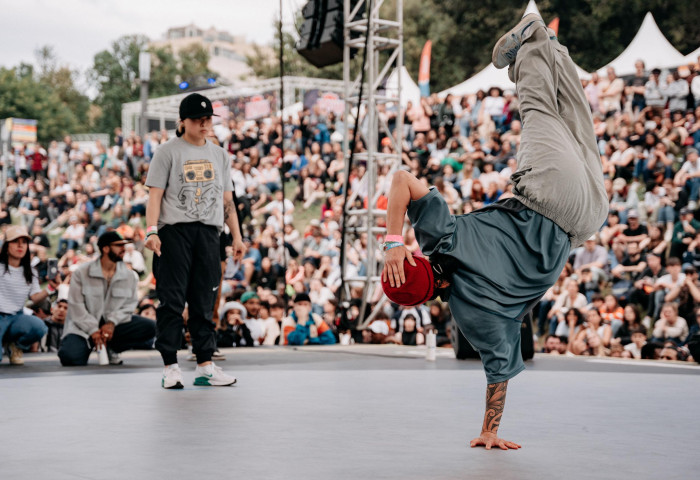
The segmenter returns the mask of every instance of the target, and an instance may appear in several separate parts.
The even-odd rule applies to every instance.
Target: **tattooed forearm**
[[[235,206],[233,201],[225,201],[224,204],[224,220],[226,221],[232,214],[236,214],[235,210]]]
[[[505,403],[506,392],[508,381],[487,385],[486,400],[486,410],[482,432],[488,432],[496,434],[501,420]]]

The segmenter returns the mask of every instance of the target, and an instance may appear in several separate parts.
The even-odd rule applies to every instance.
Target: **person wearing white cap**
[[[40,340],[46,334],[48,329],[42,320],[35,316],[23,314],[23,308],[29,298],[36,304],[56,292],[59,283],[55,279],[51,279],[46,289],[42,290],[39,285],[38,275],[35,269],[31,267],[30,260],[29,243],[31,239],[26,228],[18,225],[13,225],[6,228],[3,243],[0,249],[0,339],[2,345],[8,344],[10,363],[14,365],[23,365],[23,352],[29,349],[32,344]],[[0,363],[2,360],[2,353],[5,347],[0,347]]]
[[[599,283],[607,278],[604,269],[608,261],[607,250],[602,246],[597,243],[597,235],[594,234],[584,242],[584,246],[576,251],[574,262],[574,269],[580,278],[582,274],[582,270],[586,268],[590,269],[593,274],[593,281]]]

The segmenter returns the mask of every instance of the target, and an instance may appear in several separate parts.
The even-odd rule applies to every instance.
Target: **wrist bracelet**
[[[49,295],[53,295],[57,290],[53,288],[49,283],[46,287],[46,290]]]
[[[158,232],[158,227],[156,226],[149,226],[148,228],[147,226],[146,232],[147,234],[156,233]]]
[[[152,231],[147,233],[145,238],[147,239],[151,236],[154,235],[158,235],[158,232],[157,231],[155,232]]]
[[[382,244],[383,250],[385,252],[393,248],[401,246],[404,246],[404,244],[400,242],[384,242],[386,243]]]
[[[394,242],[403,243],[404,240],[402,235],[386,235],[384,239],[386,243],[392,243]]]

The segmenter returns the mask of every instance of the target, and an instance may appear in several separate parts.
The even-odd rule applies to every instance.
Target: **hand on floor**
[[[521,448],[521,445],[515,443],[510,441],[505,440],[492,433],[482,432],[480,436],[470,441],[470,446],[473,448],[479,446],[485,446],[486,449],[489,450],[493,447],[498,447],[504,450],[515,449]]]

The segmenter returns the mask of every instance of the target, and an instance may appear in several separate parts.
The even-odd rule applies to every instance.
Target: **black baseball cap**
[[[192,93],[182,100],[179,107],[179,115],[181,120],[188,119],[197,119],[209,116],[218,116],[213,113],[213,107],[211,101],[206,97],[197,93]]]
[[[294,299],[294,303],[301,302],[305,301],[310,303],[311,301],[310,297],[307,293],[302,292],[295,295]]]
[[[114,231],[108,231],[102,234],[99,238],[97,244],[100,252],[104,246],[108,246],[114,244],[118,244],[123,245],[131,242],[123,237],[119,232],[112,230]]]

